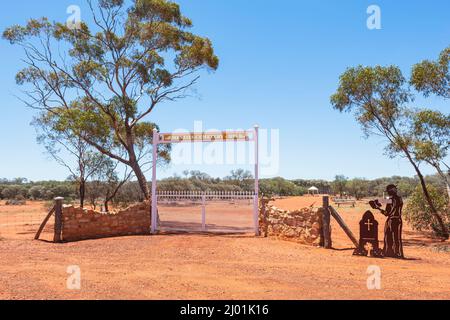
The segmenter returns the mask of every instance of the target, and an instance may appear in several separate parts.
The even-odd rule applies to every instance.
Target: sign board
[[[173,133],[159,134],[159,142],[157,143],[164,144],[178,143],[211,142],[237,142],[241,141],[245,142],[254,141],[254,131],[236,131],[232,132],[225,131],[221,132],[187,133],[178,133],[180,134]]]

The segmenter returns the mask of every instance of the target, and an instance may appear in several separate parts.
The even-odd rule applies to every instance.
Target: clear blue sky
[[[315,178],[332,179],[335,174],[344,174],[350,177],[375,177],[397,175],[413,176],[413,169],[403,160],[389,159],[383,155],[384,142],[375,138],[365,140],[359,127],[351,115],[338,113],[332,109],[328,99],[336,88],[339,75],[348,67],[356,65],[398,64],[408,76],[411,65],[423,59],[435,58],[444,47],[450,45],[450,2],[446,0],[412,1],[372,0],[324,1],[272,0],[181,0],[182,11],[194,21],[194,31],[211,39],[222,64],[217,72],[204,75],[196,87],[201,98],[190,98],[174,104],[161,105],[149,119],[158,123],[167,132],[180,128],[191,129],[195,120],[202,120],[206,128],[228,129],[233,128],[248,128],[257,123],[263,128],[280,129],[281,152],[280,175],[289,178]],[[15,96],[21,94],[14,81],[15,72],[20,68],[21,50],[2,40],[0,44],[1,60],[0,89],[0,178],[26,177],[30,179],[64,179],[68,174],[64,168],[59,167],[44,154],[42,147],[36,144],[34,128],[30,126],[33,112],[25,107]],[[66,8],[73,3],[85,8],[83,0],[2,1],[0,20],[0,30],[10,25],[24,22],[31,17],[47,16],[53,20],[66,21]],[[372,4],[378,4],[382,11],[382,30],[367,30],[367,7]],[[416,106],[427,106],[446,111],[450,110],[449,102],[436,99],[419,99]],[[192,169],[201,169],[215,176],[224,176],[230,168],[226,167],[193,166]],[[161,172],[160,176],[167,176],[186,168],[173,166]]]

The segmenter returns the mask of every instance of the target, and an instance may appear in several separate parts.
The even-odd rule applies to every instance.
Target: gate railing
[[[206,192],[198,191],[159,191],[157,194],[158,200],[186,200],[190,200],[194,201],[203,199],[204,196],[207,201],[218,201],[241,200],[254,200],[255,192],[233,192],[211,191],[204,191]]]

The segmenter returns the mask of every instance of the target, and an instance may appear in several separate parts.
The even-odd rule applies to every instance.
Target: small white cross
[[[368,231],[371,231],[371,226],[375,225],[369,221],[371,221],[369,218],[368,222],[367,222],[364,224],[368,226]]]
[[[370,257],[373,250],[373,246],[372,244],[368,242],[368,244],[367,242],[364,247],[368,252],[368,254]]]

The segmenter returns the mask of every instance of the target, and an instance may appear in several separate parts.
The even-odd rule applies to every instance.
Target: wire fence
[[[0,202],[0,239],[34,239],[34,238],[42,223],[47,216],[52,206],[44,203],[30,203],[19,205],[7,205],[6,202]],[[51,217],[42,231],[41,239],[50,241],[52,239],[54,232],[54,217]]]

